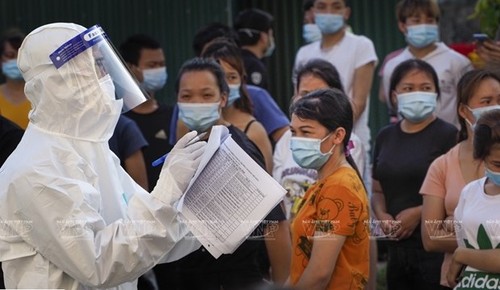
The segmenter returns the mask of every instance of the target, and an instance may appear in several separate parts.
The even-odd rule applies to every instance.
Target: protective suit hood
[[[106,142],[111,136],[121,112],[122,102],[109,95],[102,87],[94,65],[95,61],[91,49],[85,50],[76,57],[57,69],[48,56],[72,38],[86,30],[83,26],[70,23],[54,23],[39,27],[26,36],[18,52],[18,66],[26,82],[25,87],[25,93],[32,105],[29,117],[31,124],[46,132],[78,139],[97,142]]]

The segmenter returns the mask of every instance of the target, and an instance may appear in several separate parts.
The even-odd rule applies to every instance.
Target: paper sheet
[[[222,126],[213,126],[206,150],[199,167],[178,208],[186,220],[190,229],[196,237],[216,259],[222,254],[231,254],[246,239],[267,215],[282,199],[286,191],[240,147],[230,136],[226,127]]]

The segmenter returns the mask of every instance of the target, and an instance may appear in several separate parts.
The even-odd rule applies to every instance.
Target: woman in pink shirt
[[[448,152],[435,160],[430,166],[420,192],[423,196],[421,229],[424,248],[428,251],[446,253],[441,270],[441,284],[449,287],[446,278],[446,273],[450,264],[451,255],[457,247],[453,224],[453,214],[458,202],[461,191],[466,184],[484,176],[484,166],[482,162],[473,158],[473,128],[480,115],[486,111],[496,108],[500,108],[500,79],[492,73],[484,70],[476,70],[466,73],[460,80],[457,87],[458,106],[457,111],[461,128],[459,135],[459,143]]]

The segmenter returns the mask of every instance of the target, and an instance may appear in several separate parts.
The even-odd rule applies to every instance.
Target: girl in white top
[[[455,210],[455,229],[457,236],[458,247],[454,254],[452,262],[447,276],[449,284],[457,289],[498,289],[500,281],[500,217],[498,213],[500,206],[500,108],[483,114],[476,124],[474,134],[474,157],[484,162],[486,176],[470,183],[463,189],[457,208]],[[460,276],[460,270],[466,266]]]

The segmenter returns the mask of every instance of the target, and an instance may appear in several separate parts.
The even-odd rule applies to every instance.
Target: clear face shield
[[[147,93],[141,89],[137,81],[123,61],[110,41],[102,28],[98,25],[94,25],[85,31],[74,37],[61,46],[49,56],[52,62],[62,75],[70,77],[71,86],[76,86],[82,89],[86,86],[85,82],[93,82],[94,88],[98,79],[100,85],[105,84],[104,91],[109,94],[114,94],[114,99],[123,99],[123,105],[122,112],[125,112],[144,102],[148,97]]]

